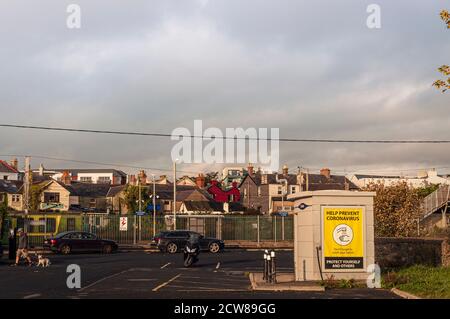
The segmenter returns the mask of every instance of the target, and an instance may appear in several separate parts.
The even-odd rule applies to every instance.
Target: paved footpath
[[[387,290],[359,289],[335,289],[324,292],[251,292],[248,272],[261,271],[261,251],[230,250],[219,254],[202,253],[198,264],[190,268],[182,267],[182,254],[169,255],[169,254],[138,252],[119,253],[108,255],[83,254],[66,256],[50,255],[52,264],[49,268],[9,267],[3,260],[0,264],[0,298],[70,298],[74,299],[95,298],[218,298],[223,299],[238,298],[278,298],[282,299],[299,298],[399,298]],[[74,290],[67,288],[66,281],[68,275],[65,270],[69,264],[78,264],[81,268],[82,288]],[[278,252],[278,271],[293,272],[292,252]]]

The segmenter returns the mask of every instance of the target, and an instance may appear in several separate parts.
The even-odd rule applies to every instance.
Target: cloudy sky
[[[326,0],[303,1],[297,0],[129,0],[59,0],[47,1],[1,0],[0,8],[0,123],[8,124],[169,133],[176,127],[193,128],[194,119],[202,119],[204,127],[279,128],[281,138],[397,139],[450,139],[450,95],[438,93],[430,84],[438,77],[437,66],[450,63],[450,33],[439,18],[439,10],[450,9],[448,1],[424,0]],[[170,150],[175,143],[166,138],[94,135],[90,134],[36,131],[0,128],[0,158],[9,159],[3,155],[22,154],[170,169]],[[280,143],[280,164],[286,163],[293,171],[298,165],[315,169],[326,166],[335,172],[374,171],[392,172],[414,168],[439,167],[441,172],[450,171],[450,147],[446,145],[389,145]],[[372,2],[381,6],[381,29],[369,29],[366,24],[367,8]],[[67,5],[75,3],[81,7],[81,29],[67,29]],[[77,167],[89,165],[33,158],[33,167],[42,162],[48,167]],[[187,172],[220,168],[204,165],[183,164],[181,169]]]

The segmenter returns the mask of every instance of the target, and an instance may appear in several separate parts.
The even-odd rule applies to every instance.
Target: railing
[[[56,219],[55,227],[45,235],[38,226],[29,227],[28,232],[31,246],[41,246],[45,238],[67,230],[92,232],[102,238],[114,240],[121,244],[135,244],[139,242],[150,242],[154,235],[154,225],[157,234],[162,231],[174,229],[172,216],[158,216],[154,221],[151,215],[140,216],[125,215],[88,214],[68,215],[63,213],[59,215],[47,216],[47,223],[52,218]],[[207,237],[212,237],[229,241],[251,241],[255,242],[266,241],[293,241],[293,216],[264,216],[208,215],[176,215],[176,229],[196,231]],[[24,227],[24,220],[22,216],[13,216],[12,221],[13,227]],[[122,225],[124,220],[126,225]]]
[[[423,200],[421,208],[421,218],[424,219],[431,215],[439,209],[444,207],[449,202],[450,192],[450,185],[442,185],[434,192],[430,194],[426,197]]]

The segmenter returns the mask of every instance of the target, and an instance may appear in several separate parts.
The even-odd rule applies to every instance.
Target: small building
[[[424,187],[435,184],[450,185],[450,180],[447,175],[439,175],[435,169],[425,171],[421,171],[415,176],[389,175],[381,175],[359,174],[353,174],[348,176],[351,182],[352,182],[361,188],[367,187],[370,183],[380,183],[386,186],[390,186],[397,183],[402,182],[406,182],[411,186],[415,188]]]
[[[13,159],[10,164],[5,161],[1,160],[0,161],[0,180],[18,181],[20,176],[20,174],[18,170],[18,163],[17,159]]]
[[[0,203],[7,203],[8,208],[17,211],[23,211],[23,197],[22,193],[23,187],[23,182],[19,181],[5,180],[0,180]]]
[[[32,173],[50,177],[55,180],[60,181],[62,180],[64,174],[67,173],[70,177],[72,182],[77,182],[97,184],[122,185],[127,184],[127,175],[122,171],[114,169],[46,169],[41,165],[39,169],[34,169]]]
[[[296,174],[289,173],[289,169],[285,164],[281,173],[262,173],[259,171],[255,173],[247,175],[239,186],[242,196],[242,204],[248,209],[256,210],[263,214],[270,214],[280,212],[287,212],[292,215],[293,206],[289,201],[287,196],[298,194],[305,191],[326,190],[348,190],[352,191],[360,189],[344,176],[338,175],[332,175],[330,169],[326,168],[322,169],[319,174],[311,174],[307,172],[299,172]]]

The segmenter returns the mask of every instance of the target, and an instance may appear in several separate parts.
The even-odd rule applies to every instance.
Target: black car
[[[44,240],[44,248],[48,248],[54,252],[59,253],[65,254],[69,254],[72,252],[91,252],[89,251],[96,252],[110,253],[117,251],[118,247],[117,243],[111,240],[106,240],[100,238],[94,234],[86,232],[72,231],[68,232],[63,232],[56,235],[55,237]]]
[[[192,231],[182,230],[177,230],[175,231],[165,231],[160,233],[153,238],[153,242],[156,244],[158,249],[163,252],[174,253],[181,251],[184,248],[191,233],[197,234],[200,238],[199,242],[201,250],[206,251],[213,253],[217,253],[223,250],[225,246],[223,241],[219,239],[213,238],[209,238]]]

